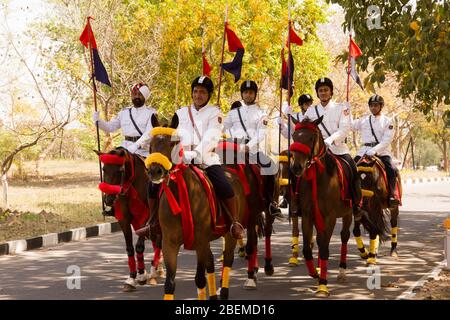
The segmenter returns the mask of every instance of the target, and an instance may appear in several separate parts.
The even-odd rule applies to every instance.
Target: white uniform
[[[357,155],[362,157],[367,151],[373,148],[376,153],[380,156],[391,156],[391,144],[394,136],[394,132],[392,122],[390,118],[382,114],[378,116],[369,115],[359,119],[353,121],[352,126],[353,131],[361,131],[361,138],[363,146],[358,150]],[[379,142],[376,146],[366,146],[363,144],[375,144],[376,140],[372,133],[370,125],[369,118],[372,123],[373,130]]]
[[[267,123],[265,122],[266,116],[265,112],[256,104],[246,105],[244,101],[241,100],[242,106],[238,108],[230,110],[224,122],[224,130],[230,133],[232,138],[247,139],[250,141],[246,144],[249,148],[250,152],[255,154],[259,151],[265,150],[262,148],[266,133]],[[239,108],[243,122],[248,132],[246,133],[241,123],[238,112]]]
[[[283,137],[287,139],[288,137],[288,127],[286,123],[286,122],[283,121],[281,127],[281,133],[283,136]],[[301,122],[303,120],[304,116],[302,112],[297,112],[299,113],[293,113],[295,114],[291,115],[291,118],[295,118],[298,122]],[[295,129],[295,125],[293,121],[291,119],[291,126],[290,130],[291,137]]]
[[[321,104],[309,107],[304,116],[312,120],[318,119],[316,111],[316,106],[319,117],[323,115],[322,124],[326,127],[330,134],[330,137],[321,124],[319,125],[324,139],[329,138],[331,144],[330,151],[337,155],[349,154],[349,149],[345,142],[346,137],[348,136],[351,129],[351,116],[349,107],[345,104],[337,104],[330,100],[328,104],[324,107]]]
[[[197,111],[193,105],[183,107],[176,111],[179,118],[179,125],[177,129],[184,150],[191,151],[196,151],[201,155],[200,163],[206,166],[219,165],[221,164],[219,156],[214,150],[218,143],[222,134],[223,125],[222,114],[218,107],[210,105],[206,105]],[[190,119],[188,111],[191,107],[192,116],[200,135],[199,138]],[[196,159],[197,164],[199,159]]]
[[[137,151],[135,153],[145,157],[147,157],[149,153],[149,145],[151,138],[149,134],[152,128],[151,120],[151,116],[157,113],[156,109],[143,106],[139,108],[130,107],[120,111],[116,117],[110,121],[98,120],[98,124],[99,128],[106,132],[113,132],[121,128],[124,136],[133,137],[140,137],[136,142],[124,140],[122,141],[121,146],[128,149],[130,146],[134,145],[138,147]],[[129,112],[131,108],[131,113],[136,124],[143,134],[141,136],[133,124]]]

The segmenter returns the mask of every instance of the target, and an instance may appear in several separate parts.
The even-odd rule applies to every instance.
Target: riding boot
[[[230,217],[232,220],[230,231],[232,236],[236,239],[238,239],[238,240],[243,238],[244,228],[241,223],[238,222],[238,219],[236,205],[236,199],[234,195],[233,197],[226,199],[223,200],[223,201],[227,208],[230,214]]]
[[[389,200],[389,206],[391,207],[395,206],[399,204],[399,199],[397,199],[395,194],[396,192],[396,177],[390,177],[389,180],[388,184],[389,184],[388,188]]]
[[[137,230],[135,230],[136,235],[140,237],[145,237],[145,239],[150,239],[151,236],[155,237],[157,234],[159,227],[159,222],[156,216],[155,217],[152,215],[157,214],[157,211],[155,207],[156,205],[156,199],[149,198],[149,211],[150,209],[149,219],[145,225],[145,226]]]
[[[269,203],[269,211],[270,215],[276,218],[282,218],[283,216],[281,211],[279,207],[278,206],[278,201],[274,201],[279,199],[273,199],[277,196],[274,195],[275,185],[275,175],[267,175],[266,178],[266,193],[267,203]]]

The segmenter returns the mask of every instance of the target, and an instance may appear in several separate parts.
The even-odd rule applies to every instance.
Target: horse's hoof
[[[371,257],[367,259],[367,265],[375,265],[376,263],[376,258],[372,257]]]
[[[136,278],[137,283],[140,285],[145,285],[147,282],[149,278],[149,276],[147,272],[146,271],[142,274],[138,274]]]
[[[256,283],[255,279],[247,279],[244,285],[244,289],[249,290],[255,290],[256,288]]]
[[[272,264],[268,264],[270,265],[266,265],[264,268],[265,272],[266,275],[270,276],[274,274],[274,268]]]
[[[157,271],[158,276],[162,278],[165,277],[165,273],[164,266],[160,263],[157,268],[156,273]]]
[[[132,292],[136,290],[136,287],[126,283],[125,285],[124,283],[123,292]]]
[[[390,254],[390,256],[396,259],[398,259],[398,254],[396,249],[391,249]]]
[[[329,293],[328,289],[326,285],[319,285],[319,286],[315,294],[316,297],[321,298],[328,298],[330,294]]]
[[[158,284],[157,281],[157,279],[153,277],[151,277],[147,280],[147,284],[154,286]]]
[[[210,296],[209,299],[210,300],[218,300],[218,296],[216,295],[212,295],[214,296]]]
[[[297,257],[291,257],[289,260],[289,266],[294,267],[298,266],[299,265],[299,261]]]
[[[228,300],[229,294],[229,288],[219,288],[220,292],[218,292],[219,297],[220,295],[220,300]]]
[[[340,268],[339,271],[339,273],[337,277],[337,281],[341,283],[346,282],[347,279],[346,274],[346,270],[342,268]]]
[[[239,248],[238,253],[239,257],[243,257],[242,258],[246,256],[245,252],[245,248],[243,247],[241,248]]]

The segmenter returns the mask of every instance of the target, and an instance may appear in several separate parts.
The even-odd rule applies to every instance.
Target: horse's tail
[[[265,234],[265,219],[267,219],[267,217],[266,217],[261,214],[259,214],[256,220],[257,232],[258,238],[263,238]]]
[[[383,242],[389,239],[390,232],[389,227],[389,223],[388,223],[390,211],[387,209],[381,209],[379,210],[372,210],[368,214],[365,210],[361,219],[361,223],[366,231],[370,232],[373,231],[379,235],[380,242]]]

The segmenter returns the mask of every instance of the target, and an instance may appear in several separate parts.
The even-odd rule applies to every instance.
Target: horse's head
[[[94,150],[97,154],[103,164],[103,182],[99,185],[99,189],[106,195],[104,202],[107,207],[112,207],[117,197],[122,191],[123,184],[126,179],[126,166],[127,158],[131,157],[126,149],[119,147],[107,153],[102,153]]]
[[[375,165],[376,159],[370,156],[364,155],[357,163],[357,169],[360,176],[361,182],[361,187],[363,190],[368,190],[373,191],[376,187],[376,171],[375,173],[376,167]],[[365,192],[363,191],[363,193],[367,193]]]
[[[160,126],[159,122],[156,116],[153,114],[151,119],[153,128],[150,134],[152,137],[150,144],[150,154],[145,162],[151,182],[157,184],[161,183],[168,174],[172,167],[172,163],[180,163],[181,161],[180,148],[181,150],[180,138],[177,133],[176,128],[178,127],[179,121],[177,114],[175,114],[172,119],[170,126]]]
[[[290,161],[292,172],[298,177],[302,176],[307,168],[325,153],[325,146],[321,132],[318,126],[322,122],[323,116],[314,121],[310,121],[309,119],[305,119],[301,122],[296,122],[295,130],[293,134],[293,142],[290,147],[291,158]]]

